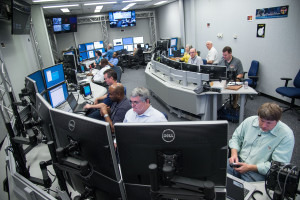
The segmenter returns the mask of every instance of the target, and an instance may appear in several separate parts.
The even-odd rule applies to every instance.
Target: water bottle
[[[244,84],[244,88],[247,89],[248,89],[248,81],[245,81]]]

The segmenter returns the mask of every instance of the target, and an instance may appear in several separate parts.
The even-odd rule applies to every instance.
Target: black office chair
[[[281,78],[281,80],[285,80],[285,85],[284,87],[280,87],[276,89],[276,92],[284,96],[291,98],[291,102],[288,107],[283,110],[283,112],[287,111],[288,110],[296,111],[300,109],[295,107],[295,99],[300,99],[300,68],[295,78],[294,79],[294,83],[293,81],[294,87],[288,87],[288,84],[289,80],[292,80],[292,78]]]
[[[249,68],[248,75],[248,79],[245,79],[245,74],[246,76],[247,72],[244,72],[244,81],[247,81],[249,86],[253,88],[254,89],[256,88],[258,79],[260,77],[256,76],[258,75],[259,65],[259,61],[253,60],[251,63],[250,70]],[[250,99],[253,100],[253,96],[251,95],[250,94]]]
[[[121,83],[122,69],[121,67],[117,65],[117,66],[112,67],[111,69],[113,69],[117,74],[117,82],[120,83]]]
[[[145,62],[144,55],[140,56],[133,56],[133,60],[131,62],[132,67],[135,67],[136,69],[136,70],[145,65]]]

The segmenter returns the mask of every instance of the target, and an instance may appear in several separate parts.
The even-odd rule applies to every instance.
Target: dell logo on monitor
[[[70,120],[68,124],[69,129],[70,131],[74,131],[75,127],[75,121],[74,120]]]
[[[175,138],[175,134],[173,130],[169,129],[167,129],[163,131],[162,136],[163,141],[167,142],[170,143],[168,142],[173,142]]]

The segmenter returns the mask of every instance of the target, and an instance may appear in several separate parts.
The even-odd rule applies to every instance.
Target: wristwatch
[[[103,116],[105,118],[109,116],[110,115],[106,114]]]

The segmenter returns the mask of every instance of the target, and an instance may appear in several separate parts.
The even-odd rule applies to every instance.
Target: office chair
[[[253,60],[251,63],[250,70],[249,68],[248,75],[248,79],[245,79],[245,74],[246,76],[247,72],[244,72],[244,81],[247,81],[249,86],[253,88],[254,89],[255,89],[257,85],[258,78],[257,74],[258,76],[259,65],[259,61]],[[253,100],[253,96],[251,95],[250,94],[250,99]]]
[[[122,70],[121,66],[117,66],[119,65],[113,67],[110,69],[113,69],[117,74],[117,82],[120,83],[121,83]]]
[[[207,60],[205,59],[201,59],[203,60],[203,64],[206,65],[207,64]]]
[[[287,107],[282,111],[284,112],[288,110],[296,111],[298,110],[295,105],[295,99],[300,99],[300,69],[294,79],[294,83],[293,81],[294,87],[287,87],[289,80],[292,80],[292,78],[281,78],[281,80],[285,80],[285,85],[284,87],[280,87],[276,89],[276,92],[284,96],[291,98],[291,102],[288,107]]]
[[[133,65],[136,69],[136,70],[140,68],[138,67],[143,67],[141,66],[145,65],[144,55],[142,56],[134,56],[132,62],[131,61],[132,67]]]
[[[200,56],[201,52],[199,51],[197,51],[198,56]]]

